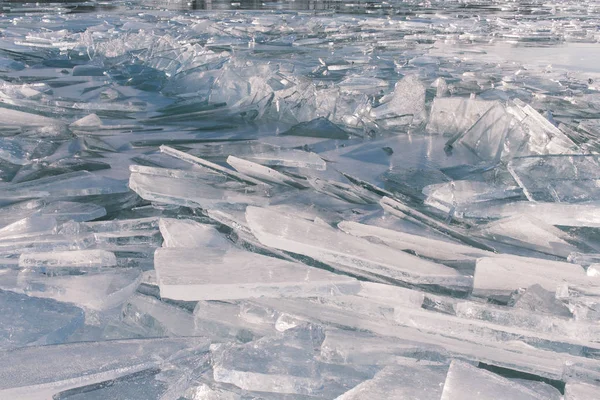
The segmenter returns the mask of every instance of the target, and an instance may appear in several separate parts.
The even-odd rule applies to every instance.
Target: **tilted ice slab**
[[[600,203],[594,202],[577,204],[542,202],[528,202],[522,201],[499,206],[491,205],[470,210],[465,210],[464,216],[468,218],[500,218],[523,215],[530,215],[551,225],[581,227],[600,227]]]
[[[495,253],[460,244],[389,229],[350,221],[343,221],[338,224],[339,228],[345,232],[354,236],[366,238],[376,238],[389,246],[402,251],[410,250],[419,255],[433,259],[442,260],[474,259],[479,257],[488,256],[494,256]]]
[[[227,247],[230,243],[224,236],[220,234],[214,226],[202,224],[192,220],[165,218],[161,218],[159,222],[160,231],[164,240],[163,247],[174,248],[201,248],[206,246],[213,247]]]
[[[80,275],[72,275],[50,276],[36,272],[26,271],[20,272],[16,284],[8,285],[9,289],[17,289],[31,296],[47,298],[51,298],[60,301],[71,303],[94,310],[108,310],[120,305],[125,301],[136,291],[141,279],[141,271],[133,268],[111,268]]]
[[[382,276],[401,281],[416,283],[443,283],[451,285],[460,285],[463,281],[463,277],[454,269],[422,259],[388,247],[371,243],[363,239],[349,235],[341,231],[308,221],[296,218],[290,214],[285,214],[262,208],[248,207],[246,213],[246,218],[250,227],[255,235],[263,244],[283,250],[308,256],[326,263],[333,263],[347,268],[353,273],[360,274],[365,272]]]
[[[117,261],[114,253],[104,250],[77,250],[75,251],[63,251],[39,253],[32,253],[22,254],[19,258],[19,267],[24,268],[51,268],[55,267],[64,268],[75,268],[79,267],[90,268],[109,267],[116,266]]]
[[[459,400],[471,397],[483,400],[498,400],[502,399],[519,400],[547,400],[546,396],[491,372],[486,371],[461,361],[453,361],[450,366],[445,382],[441,400]]]
[[[407,362],[396,365],[385,367],[370,380],[365,381],[349,391],[336,398],[336,400],[359,400],[384,399],[407,399],[430,400],[439,400],[441,395],[448,367],[444,365],[430,365],[426,362],[421,363],[415,360],[412,362]]]
[[[573,382],[568,382],[565,387],[565,400],[580,400],[595,399],[600,396],[600,387],[593,385],[585,383]]]
[[[180,351],[208,350],[208,340],[201,338],[175,338],[171,339],[143,339],[96,342],[89,342],[37,347],[27,347],[0,353],[0,397],[27,400],[51,398],[55,393],[69,389],[106,381],[150,368],[156,368]]]
[[[232,156],[227,157],[227,163],[240,172],[246,175],[267,183],[294,187],[299,188],[305,188],[309,185],[304,184],[273,169],[256,163]]]
[[[547,290],[554,291],[560,284],[571,283],[592,286],[598,286],[600,280],[587,277],[584,269],[580,265],[564,262],[525,257],[509,256],[502,257],[498,256],[493,258],[485,257],[477,260],[473,286],[473,293],[478,295],[507,296],[513,291],[520,288],[526,288],[533,285],[538,284]]]
[[[256,297],[306,297],[331,294],[350,293],[358,290],[358,282],[347,276],[334,274],[327,271],[291,262],[244,251],[234,248],[206,248],[200,249],[157,249],[155,255],[155,265],[161,297],[189,301],[234,299]]]
[[[227,188],[217,188],[197,179],[162,176],[160,173],[165,171],[152,172],[152,174],[147,173],[149,169],[144,169],[144,173],[132,172],[129,181],[129,187],[143,198],[147,200],[157,202],[197,208],[212,208],[219,204],[256,204],[263,205],[268,204],[268,199],[257,195],[252,196],[241,191],[227,190]]]
[[[565,258],[571,253],[578,249],[565,240],[570,238],[566,233],[557,228],[529,215],[508,217],[478,227],[474,232],[476,235],[518,247],[521,247]]]
[[[438,97],[433,100],[431,107],[430,117],[426,128],[428,132],[446,135],[454,135],[468,130],[487,111],[497,102],[456,97],[452,97],[442,98]]]
[[[83,310],[71,304],[63,303],[48,299],[32,297],[8,291],[0,290],[0,349],[9,349],[32,344],[44,345],[64,342],[77,329],[83,326],[85,316]]]

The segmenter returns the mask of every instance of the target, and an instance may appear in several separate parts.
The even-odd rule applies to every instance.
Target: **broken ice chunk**
[[[459,133],[447,142],[447,146],[451,146],[457,141],[465,145],[483,160],[495,162],[521,156],[555,154],[572,154],[576,152],[576,145],[563,133],[531,107],[516,99],[505,106],[499,103],[493,106],[465,133]]]
[[[372,274],[406,282],[458,284],[462,277],[457,271],[443,265],[434,263],[385,246],[373,244],[363,239],[351,236],[343,232],[308,221],[297,218],[293,215],[255,207],[248,207],[246,213],[246,219],[255,236],[265,245],[313,258],[326,263],[333,263],[357,275]]]
[[[365,379],[370,378],[372,374],[356,371],[348,367],[337,367],[319,362],[314,358],[324,337],[321,329],[312,325],[304,325],[271,337],[266,337],[244,345],[231,346],[223,345],[213,351],[213,373],[215,381],[233,384],[245,390],[286,394],[310,395],[328,398],[333,398]]]
[[[527,145],[529,154],[561,154],[574,153],[576,149],[575,143],[570,139],[547,119],[530,106],[519,99],[515,99],[508,104],[507,111],[513,115],[524,128],[528,135]]]
[[[544,156],[535,156],[514,158],[508,163],[507,168],[518,184],[522,187],[525,194],[530,201],[551,201],[571,203],[597,200],[600,195],[600,157],[595,155],[546,155]]]
[[[527,154],[527,135],[521,125],[506,111],[505,107],[500,104],[497,104],[492,107],[466,132],[460,132],[447,142],[447,146],[452,146],[454,142],[458,141],[470,149],[480,158],[487,161],[497,161],[508,158]]]
[[[194,165],[196,165],[215,171],[235,180],[253,185],[260,185],[262,182],[253,178],[232,170],[220,166],[211,162],[164,145],[160,146],[160,151],[171,156],[182,160]]]
[[[483,203],[491,201],[522,199],[522,190],[517,187],[502,187],[483,182],[463,180],[450,181],[452,182],[429,185],[422,189],[423,194],[427,197],[424,203],[446,212],[453,212],[460,218],[463,214],[465,209],[475,206],[485,207]]]
[[[123,306],[121,319],[128,325],[138,328],[144,336],[149,337],[172,336],[196,336],[194,320],[192,313],[181,308],[166,303],[152,297],[139,294],[134,294]]]
[[[302,189],[309,186],[299,181],[294,179],[268,167],[249,161],[244,160],[230,155],[227,159],[227,163],[240,172],[246,175],[267,183],[289,186]]]
[[[196,208],[213,208],[220,204],[268,204],[268,198],[262,197],[260,192],[256,195],[252,195],[252,192],[245,190],[239,187],[234,187],[235,190],[228,190],[227,187],[219,188],[210,185],[198,179],[163,176],[163,175],[132,172],[130,176],[129,183],[130,188],[143,198],[150,201]],[[163,169],[165,173],[169,171]]]
[[[565,258],[571,253],[576,251],[577,249],[565,240],[569,238],[566,233],[531,216],[517,216],[505,218],[482,226],[477,228],[477,235],[483,237],[518,247],[522,247],[541,252]]]
[[[162,338],[158,339],[114,340],[102,342],[86,342],[51,346],[27,347],[0,353],[0,397],[13,399],[50,398],[58,392],[86,385],[107,381],[150,368],[157,368],[166,360],[182,351],[207,351],[209,343],[205,338]]]
[[[512,291],[538,284],[547,290],[554,291],[558,285],[566,282],[579,283],[592,283],[586,279],[585,270],[579,265],[563,262],[524,257],[508,256],[498,256],[493,258],[485,257],[477,260],[472,292],[477,295],[509,296]]]
[[[197,333],[209,337],[215,337],[219,339],[225,338],[234,338],[242,342],[247,342],[261,336],[272,335],[276,333],[274,320],[279,316],[274,312],[266,318],[248,318],[249,312],[245,312],[244,308],[249,309],[253,308],[265,311],[265,314],[271,311],[267,307],[263,307],[247,303],[232,303],[220,301],[199,301],[194,309],[194,316],[196,329]]]
[[[378,119],[401,117],[403,126],[405,124],[418,125],[426,118],[425,109],[425,95],[426,89],[416,75],[408,75],[396,83],[393,95],[389,101],[371,110],[371,117]]]
[[[53,300],[32,297],[7,291],[0,290],[0,315],[2,319],[0,326],[0,349],[4,350],[32,344],[45,345],[62,343],[84,323],[85,317],[83,310],[70,304],[58,302]]]
[[[103,125],[103,124],[99,117],[95,114],[91,114],[78,120],[70,124],[70,128],[85,129],[94,129],[99,127]]]
[[[42,178],[12,185],[4,190],[0,195],[0,199],[8,199],[13,201],[21,199],[48,197],[54,198],[97,195],[121,193],[126,193],[128,190],[126,182],[102,176],[86,171],[77,171],[60,175]]]
[[[350,221],[342,221],[337,225],[341,230],[357,237],[370,238],[376,238],[391,247],[404,251],[412,251],[419,255],[432,259],[443,260],[447,260],[472,259],[486,255],[493,257],[494,253],[459,244],[388,229],[375,226],[361,224]]]
[[[311,152],[297,150],[277,149],[272,151],[262,152],[257,152],[243,157],[246,159],[263,165],[274,167],[280,166],[283,167],[308,168],[322,171],[326,169],[326,164],[324,160],[316,154]]]
[[[155,258],[155,267],[162,297],[180,300],[217,300],[256,297],[303,297],[321,295],[334,295],[342,293],[351,293],[358,290],[358,282],[349,277],[291,262],[244,251],[235,248],[169,249],[156,249]]]
[[[319,118],[306,122],[302,122],[292,127],[288,130],[282,133],[281,135],[286,135],[308,137],[314,137],[332,139],[350,139],[350,134],[339,127],[324,117],[319,117]]]
[[[48,215],[54,217],[59,222],[73,221],[77,222],[90,221],[105,216],[107,212],[104,207],[91,203],[82,203],[63,201],[57,201],[48,204],[41,209],[41,215]]]
[[[568,382],[565,387],[565,400],[588,400],[600,398],[600,387],[593,385],[585,383],[575,382]]]
[[[79,267],[90,268],[109,267],[116,266],[117,262],[115,254],[105,250],[78,250],[76,251],[63,251],[39,253],[30,253],[22,254],[19,258],[19,267],[24,268],[52,268],[56,267],[65,268],[75,268]]]
[[[225,237],[218,232],[214,226],[202,224],[192,220],[161,218],[159,223],[160,231],[164,240],[163,247],[176,248],[176,247],[191,248],[198,248],[206,246],[213,247],[226,247],[231,244]]]
[[[232,155],[257,162],[261,164],[271,166],[271,164],[258,161],[252,159],[254,154],[263,154],[268,158],[270,154],[276,159],[276,153],[281,152],[285,153],[287,152],[311,154],[318,157],[317,154],[305,152],[298,150],[288,150],[274,145],[253,140],[233,140],[220,143],[206,144],[190,149],[189,153],[200,158],[214,162],[224,162],[229,155]]]
[[[549,291],[537,284],[531,286],[511,300],[512,306],[513,308],[522,310],[537,314],[542,313],[566,317],[572,317],[571,313],[564,303],[556,299],[555,292]]]
[[[417,361],[403,365],[387,366],[379,372],[370,380],[365,381],[349,391],[338,397],[336,400],[361,400],[384,399],[407,399],[430,400],[439,400],[441,395],[448,368],[447,366],[432,366],[425,363],[422,365]]]
[[[502,399],[519,400],[547,400],[544,395],[536,392],[524,386],[492,373],[461,361],[454,360],[451,364],[445,381],[441,400],[459,400],[471,397],[483,400],[498,400]]]
[[[50,216],[37,215],[33,215],[12,223],[0,229],[0,239],[4,240],[13,239],[19,239],[46,234],[53,234],[57,232],[57,227],[58,227],[56,219]]]
[[[442,98],[438,97],[433,100],[429,121],[426,128],[428,132],[446,135],[455,135],[465,132],[484,114],[497,102],[454,97],[452,98]]]
[[[468,218],[481,218],[488,219],[524,215],[531,215],[540,220],[552,225],[578,227],[600,227],[600,204],[595,202],[590,203],[574,204],[542,202],[535,202],[524,201],[520,202],[515,202],[504,205],[489,205],[480,209],[465,210],[464,216]]]
[[[94,310],[110,310],[120,305],[125,301],[136,291],[141,279],[141,270],[133,268],[114,269],[103,270],[82,275],[73,275],[51,276],[37,274],[36,272],[24,271],[19,274],[17,285],[18,289],[31,296],[48,298],[76,304]]]
[[[385,211],[399,218],[404,218],[408,217],[432,228],[452,238],[459,240],[464,243],[479,249],[488,251],[495,252],[495,249],[477,240],[466,234],[461,232],[457,229],[436,220],[416,210],[411,208],[396,200],[384,196],[380,201],[380,204]]]

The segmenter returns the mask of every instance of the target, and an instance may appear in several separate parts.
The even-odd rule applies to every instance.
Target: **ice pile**
[[[293,12],[176,12],[137,3],[81,14],[2,5],[0,22],[0,398],[15,399],[435,399],[600,399],[600,189],[598,70],[503,59],[502,48],[510,42],[535,44],[528,51],[550,48],[557,52],[598,45],[598,5],[579,2],[531,5],[526,17],[508,5],[501,11],[483,8],[474,14],[457,2],[425,8],[408,2],[394,5],[394,16]]]

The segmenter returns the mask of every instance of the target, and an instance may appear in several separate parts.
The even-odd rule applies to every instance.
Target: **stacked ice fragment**
[[[600,399],[600,195],[598,71],[587,73],[488,60],[490,37],[527,42],[597,44],[597,8],[564,3],[529,21],[494,13],[484,25],[478,15],[425,14],[419,18],[290,13],[180,13],[135,5],[87,14],[30,13],[28,8],[7,7],[0,16],[0,399],[442,399]],[[441,51],[451,41],[469,50]]]

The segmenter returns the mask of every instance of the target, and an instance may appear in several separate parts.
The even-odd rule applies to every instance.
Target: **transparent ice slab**
[[[51,397],[58,392],[86,385],[107,381],[150,368],[156,368],[180,351],[208,350],[208,340],[201,338],[174,338],[166,339],[125,340],[98,342],[86,342],[60,345],[28,347],[5,352],[0,355],[0,363],[4,366],[0,370],[1,377],[0,394],[6,398],[39,399]],[[45,368],[36,368],[41,362]]]
[[[500,376],[460,361],[453,361],[450,366],[443,389],[441,400],[448,400],[461,399],[467,396],[475,395],[480,399],[490,399],[541,400],[547,398],[542,394],[534,391],[522,385],[520,385]]]
[[[565,400],[580,400],[596,398],[600,395],[600,387],[593,385],[585,383],[575,382],[568,382],[565,387]]]
[[[155,256],[155,266],[162,297],[180,300],[220,300],[256,297],[305,297],[319,295],[333,295],[352,292],[358,290],[358,283],[352,278],[299,264],[251,253],[233,248],[207,248],[200,249],[157,249]]]
[[[256,163],[232,156],[227,157],[227,163],[240,172],[248,176],[252,177],[269,184],[275,184],[293,187],[301,189],[309,187],[308,185],[281,173],[273,169]]]
[[[565,258],[571,253],[576,251],[576,247],[572,245],[568,242],[569,236],[564,232],[557,228],[531,216],[515,216],[501,219],[478,227],[476,230],[476,235],[496,241],[545,253]]]
[[[214,226],[202,224],[192,220],[164,218],[161,218],[159,224],[161,234],[164,239],[163,247],[174,248],[180,247],[185,248],[200,248],[205,246],[212,247],[226,248],[231,243],[221,234],[220,234]]]
[[[354,236],[368,238],[374,238],[381,241],[387,245],[396,249],[404,251],[412,251],[421,256],[438,260],[446,260],[473,259],[484,256],[493,256],[494,253],[468,246],[460,244],[417,235],[370,225],[366,225],[351,221],[342,221],[337,225],[340,229]]]
[[[40,268],[44,270],[56,268],[90,268],[111,267],[116,266],[117,261],[114,253],[104,250],[79,250],[75,251],[64,251],[40,253],[35,252],[23,254],[19,257],[19,268]]]
[[[436,400],[440,399],[448,367],[446,366],[436,366],[420,365],[418,361],[407,365],[388,366],[383,369],[374,376],[373,379],[366,381],[340,396],[335,400],[355,400],[379,398],[406,398],[424,400]]]
[[[525,194],[530,201],[574,203],[597,200],[600,180],[600,168],[599,157],[594,155],[547,155],[516,158],[511,160],[507,167],[517,183],[522,187]]]
[[[73,305],[52,300],[33,297],[8,291],[0,290],[0,307],[3,321],[0,330],[0,347],[4,350],[33,344],[40,345],[56,344],[65,342],[67,338],[83,325],[85,318],[84,311],[80,308]]]
[[[247,207],[246,218],[253,233],[263,244],[283,250],[304,255],[326,263],[335,263],[348,269],[352,273],[360,275],[364,273],[373,274],[404,282],[457,285],[463,284],[464,278],[456,271],[448,267],[428,261],[419,258],[384,246],[373,244],[363,239],[351,236],[341,231],[308,221],[299,219],[290,214],[284,214],[267,209],[252,207]]]
[[[426,128],[428,132],[451,136],[467,131],[483,114],[497,103],[491,101],[479,100],[455,97],[451,98],[437,97],[432,102],[429,120]]]
[[[304,325],[274,336],[265,338],[244,345],[230,346],[224,345],[212,351],[214,380],[220,382],[233,384],[243,389],[255,391],[307,395],[315,395],[320,397],[333,398],[373,375],[370,371],[355,371],[350,368],[338,367],[319,362],[314,358],[323,339],[323,332],[318,326]]]
[[[115,269],[111,268],[107,270],[96,271],[81,275],[69,275],[49,276],[33,271],[24,271],[20,272],[13,283],[6,282],[6,289],[19,290],[31,296],[53,299],[78,305],[85,308],[95,310],[110,310],[120,305],[130,297],[136,290],[141,280],[141,273],[139,269],[131,268]]]
[[[425,102],[425,88],[416,75],[408,75],[396,83],[393,94],[388,101],[377,107],[371,111],[370,116],[375,119],[395,119],[399,117],[400,121],[396,121],[390,122],[394,125],[408,125],[410,124],[417,125],[426,119]]]
[[[586,227],[600,227],[600,205],[596,202],[577,204],[558,203],[546,202],[524,202],[520,201],[502,205],[487,205],[482,208],[474,208],[470,210],[465,210],[464,216],[468,218],[495,219],[506,217],[516,217],[522,215],[530,215],[545,222],[545,223],[557,226]]]
[[[153,174],[153,175],[144,173],[132,172],[130,176],[129,187],[144,199],[155,202],[178,205],[187,207],[208,209],[223,204],[268,204],[268,199],[259,192],[256,195],[248,194],[236,187],[237,190],[228,190],[225,188],[216,188],[196,179],[188,179],[176,177],[170,177]]]
[[[506,256],[493,258],[485,257],[477,260],[473,285],[473,292],[482,295],[508,296],[512,291],[538,284],[547,290],[554,291],[559,284],[570,283],[596,286],[599,282],[587,277],[584,269],[578,265],[565,262],[546,260],[524,257]]]

